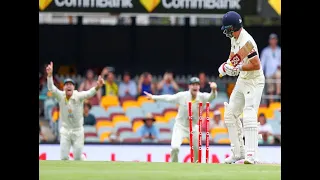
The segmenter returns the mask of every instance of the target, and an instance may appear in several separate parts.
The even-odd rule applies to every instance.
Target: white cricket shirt
[[[188,108],[188,102],[192,100],[191,92],[189,91],[182,91],[184,92],[179,92],[175,94],[171,95],[154,95],[153,94],[152,99],[162,101],[178,104],[178,111],[177,115],[175,119],[175,122],[185,127],[189,127]],[[196,97],[194,101],[192,101],[192,114],[193,126],[198,124],[198,118],[199,120],[198,111],[199,102],[203,102],[203,107],[205,107],[206,103],[207,102],[211,102],[217,95],[217,91],[209,93],[203,92],[198,92]]]
[[[87,91],[83,91],[79,92],[76,90],[74,90],[72,96],[67,101],[65,91],[60,91],[55,85],[54,87],[52,76],[49,78],[48,76],[47,80],[48,90],[52,92],[53,98],[54,96],[57,100],[59,104],[60,112],[59,111],[60,117],[60,122],[61,128],[66,128],[64,129],[70,130],[83,129],[83,112],[84,100],[91,97],[95,95],[96,93],[95,87],[94,87]]]
[[[238,38],[239,39],[235,39],[233,36],[231,39],[231,53],[236,54],[239,50],[240,48],[244,46],[247,41],[251,41],[251,42],[254,46],[254,50],[257,54],[258,57],[259,55],[258,48],[255,41],[254,40],[250,34],[243,28],[242,29]],[[247,79],[252,79],[264,77],[262,67],[258,70],[252,71],[241,71],[239,75],[240,78]],[[248,64],[250,60],[248,57],[245,57],[242,61],[241,63],[246,64]]]

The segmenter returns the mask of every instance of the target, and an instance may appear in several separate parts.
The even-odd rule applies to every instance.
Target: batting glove
[[[233,65],[226,64],[224,67],[225,70],[227,75],[232,76],[238,76],[241,70],[241,67],[243,67],[239,65],[235,67],[231,66]]]
[[[223,76],[226,75],[226,70],[225,72],[224,67],[226,63],[227,62],[225,62],[221,64],[218,70],[219,73],[221,73],[219,74]]]

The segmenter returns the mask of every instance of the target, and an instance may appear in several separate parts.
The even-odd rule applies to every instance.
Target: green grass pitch
[[[233,164],[202,164],[180,163],[163,163],[125,162],[106,162],[84,161],[47,161],[39,161],[39,173],[40,180],[108,180],[106,179],[115,180],[139,180],[143,179],[170,180],[175,180],[179,179],[188,180],[233,180],[281,180],[281,170],[280,165],[255,165]]]

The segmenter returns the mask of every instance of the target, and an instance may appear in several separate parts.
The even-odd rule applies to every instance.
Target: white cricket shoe
[[[224,162],[225,164],[229,164],[236,163],[236,162],[244,159],[244,155],[243,157],[239,157],[239,158],[232,156],[230,156],[226,158]]]
[[[254,160],[250,158],[248,158],[244,160],[244,164],[255,164],[258,163]]]

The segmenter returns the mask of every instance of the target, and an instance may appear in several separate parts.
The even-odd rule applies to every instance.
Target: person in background
[[[138,132],[137,132],[142,139],[142,142],[157,142],[157,140],[159,137],[160,133],[159,129],[155,126],[154,125],[155,120],[151,114],[148,114],[144,120],[143,118],[144,124],[144,125],[138,129]]]
[[[262,136],[262,140],[259,140],[259,144],[273,144],[274,140],[273,135],[273,130],[270,124],[268,124],[264,113],[260,113],[258,118],[258,122],[260,122],[259,131],[258,129],[259,134],[263,135]]]
[[[84,103],[84,107],[83,111],[84,117],[84,125],[89,125],[94,126],[96,124],[96,120],[94,116],[94,114],[93,116],[90,112],[91,107],[92,107],[90,103]]]
[[[121,98],[130,96],[135,98],[137,95],[137,87],[136,83],[132,80],[131,79],[130,73],[129,72],[125,72],[123,76],[123,80],[119,85],[119,97]]]
[[[97,85],[97,83],[94,79],[95,74],[94,74],[93,70],[89,69],[86,73],[86,78],[80,85],[78,89],[79,92],[84,91],[86,91]],[[99,90],[96,94],[96,95],[89,99],[91,105],[99,105],[99,104],[101,97],[101,91]]]
[[[164,75],[163,80],[158,83],[157,88],[157,89],[161,95],[168,94],[174,94],[179,91],[179,87],[177,83],[175,81],[173,77],[173,73],[171,72],[166,72]]]
[[[267,82],[267,93],[270,95],[281,95],[281,83],[275,83],[270,80],[281,80],[281,49],[279,45],[278,44],[278,37],[276,34],[272,33],[269,37],[269,45],[262,50],[261,55],[261,63]],[[269,101],[271,102],[274,100],[272,99]]]
[[[219,110],[215,110],[214,112],[214,116],[212,121],[210,121],[210,129],[215,128],[226,128],[225,124],[224,123],[221,119],[221,114]]]
[[[148,72],[144,72],[140,77],[138,83],[138,93],[140,96],[144,96],[146,95],[142,92],[147,92],[153,94],[155,94],[156,90],[155,91],[155,86],[152,82],[152,75]]]
[[[105,68],[102,73],[102,74],[101,78],[102,76],[105,80],[106,78],[106,82],[103,88],[102,89],[101,94],[102,92],[102,96],[118,96],[118,86],[114,79],[115,77],[114,78],[114,73],[113,71],[109,71],[108,68]]]
[[[51,115],[52,109],[54,106],[56,102],[57,101],[53,98],[52,97],[51,92],[48,91],[47,84],[47,74],[46,69],[45,71],[47,65],[45,65],[42,75],[39,79],[39,102],[40,114],[42,114],[43,113],[45,121],[46,120],[51,121]],[[55,86],[60,88],[60,83],[57,78],[53,77],[53,81]]]
[[[206,74],[204,72],[200,72],[198,78],[199,76],[200,84],[200,92],[205,92],[210,93],[211,91],[210,85],[209,84],[207,80]]]

